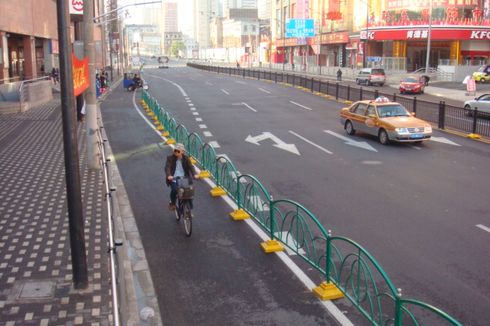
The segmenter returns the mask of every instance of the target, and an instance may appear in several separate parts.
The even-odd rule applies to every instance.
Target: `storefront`
[[[430,34],[430,67],[436,67],[439,65],[457,65],[464,64],[472,60],[477,60],[485,63],[489,62],[490,54],[490,28],[486,27],[468,26],[432,26]],[[415,70],[421,67],[425,67],[427,54],[427,45],[429,38],[429,30],[428,26],[397,26],[397,28],[389,27],[382,27],[372,28],[367,31],[361,31],[360,38],[364,49],[367,42],[367,55],[370,57],[381,57],[406,58],[406,69],[409,71]],[[358,56],[357,61],[362,61],[362,56]]]

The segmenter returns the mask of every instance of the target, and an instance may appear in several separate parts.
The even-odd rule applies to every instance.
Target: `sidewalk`
[[[88,171],[86,166],[85,127],[79,124],[78,133],[80,160],[80,172],[84,211],[89,280],[89,288],[82,292],[73,290],[66,197],[62,129],[59,99],[19,114],[0,115],[0,255],[2,259],[0,263],[0,324],[8,326],[20,325],[108,325],[112,323],[112,303],[107,248],[107,213],[104,200],[102,173]]]

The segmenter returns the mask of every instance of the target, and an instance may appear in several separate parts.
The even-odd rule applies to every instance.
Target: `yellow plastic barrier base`
[[[339,299],[344,297],[344,294],[332,283],[322,282],[319,286],[313,289],[314,294],[321,300],[332,300]]]
[[[284,247],[276,240],[268,240],[266,241],[261,243],[260,245],[265,253],[271,253],[281,251],[285,250],[284,249]]]
[[[170,135],[168,131],[163,131],[161,135],[164,137],[168,137]]]
[[[210,178],[211,175],[209,171],[203,170],[202,170],[199,175],[199,178],[202,179],[206,178]]]
[[[349,105],[353,103],[352,101],[348,100],[343,100],[345,101],[341,101],[345,104],[349,104]]]
[[[190,157],[191,162],[194,166],[197,162],[193,157]]]
[[[151,117],[155,117],[155,114],[152,112],[151,111],[148,115]]]
[[[166,142],[167,145],[175,144],[176,142],[174,139],[170,138],[168,138]]]
[[[157,130],[160,131],[164,131],[164,130],[163,126],[159,123],[155,125],[157,125]]]
[[[467,137],[467,138],[474,139],[481,139],[481,136],[477,134],[471,133],[472,134],[468,134]]]
[[[212,197],[218,197],[226,195],[226,194],[225,190],[220,187],[215,187],[209,191]]]
[[[146,102],[142,99],[141,98],[140,102],[143,106],[145,103]]]
[[[237,209],[229,214],[231,218],[235,221],[239,221],[244,220],[250,218],[250,215],[242,209]]]

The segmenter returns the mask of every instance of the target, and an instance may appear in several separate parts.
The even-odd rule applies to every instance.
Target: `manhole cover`
[[[28,282],[23,285],[19,295],[19,299],[41,299],[48,298],[53,296],[54,292],[55,283],[50,281],[37,281],[35,282]]]

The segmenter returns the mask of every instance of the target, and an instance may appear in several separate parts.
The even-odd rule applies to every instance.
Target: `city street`
[[[487,189],[490,177],[486,171],[490,150],[488,145],[435,130],[433,139],[421,145],[399,144],[381,145],[372,137],[363,135],[347,136],[339,122],[339,110],[343,105],[290,87],[253,80],[214,74],[179,66],[164,70],[152,69],[145,70],[144,76],[150,85],[150,93],[190,131],[195,131],[216,148],[217,154],[227,154],[240,172],[254,174],[276,198],[287,198],[299,202],[312,211],[325,227],[335,234],[349,237],[361,244],[376,258],[405,297],[415,298],[437,306],[467,325],[484,325],[489,316],[490,288],[487,278],[489,267],[486,246],[490,241],[490,224]],[[125,129],[117,131],[125,136],[124,143],[132,143],[141,123],[126,115],[138,116],[119,109],[118,123],[126,122]],[[163,154],[156,155],[158,136],[155,140],[145,139],[154,145],[146,149],[161,162],[129,179],[134,181],[144,173],[154,174],[153,180],[158,180]],[[164,192],[145,192],[145,198],[162,198]],[[111,145],[120,137],[112,134],[106,121]],[[210,233],[199,229],[200,236],[212,238]],[[153,223],[149,232],[160,238]],[[147,203],[139,202],[135,205],[148,208]],[[189,96],[191,103],[185,101],[183,92]],[[150,262],[156,253],[148,252]],[[123,172],[125,163],[118,163]]]

